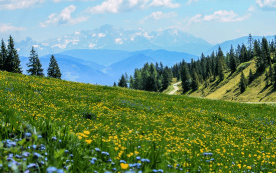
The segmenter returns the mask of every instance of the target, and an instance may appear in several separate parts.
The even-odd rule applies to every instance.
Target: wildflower
[[[91,132],[84,130],[86,131],[83,131],[84,134],[89,135],[90,133]]]
[[[85,140],[87,144],[90,144],[92,141],[93,140]]]
[[[130,166],[128,164],[122,163],[120,164],[121,168],[122,169],[126,169]]]

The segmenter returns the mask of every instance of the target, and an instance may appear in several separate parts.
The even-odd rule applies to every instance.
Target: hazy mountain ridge
[[[216,52],[218,49],[219,47],[219,45],[226,56],[226,53],[230,51],[231,46],[232,44],[235,51],[238,45],[238,43],[241,47],[243,43],[248,47],[248,36],[243,36],[245,37],[241,37],[236,39],[226,41],[222,43],[216,45],[209,49],[208,51],[204,52],[204,56],[211,55],[212,51]],[[275,36],[265,36],[265,38],[269,41],[271,41],[275,39]],[[263,36],[252,36],[253,40],[257,40],[256,39],[261,41],[261,38],[262,40]]]
[[[198,55],[212,46],[211,44],[201,38],[197,38],[179,29],[175,28],[167,29],[162,31],[152,32],[148,32],[144,30],[140,29],[137,30],[115,29],[110,25],[104,25],[99,28],[92,30],[79,30],[72,34],[65,35],[59,38],[48,39],[48,40],[41,42],[37,42],[28,37],[27,39],[16,43],[16,47],[18,47],[18,51],[21,56],[28,56],[32,46],[36,48],[40,56],[48,54],[58,53],[64,51],[74,49],[107,49],[114,50],[137,51],[150,49],[154,50],[163,49],[172,51],[185,52]]]

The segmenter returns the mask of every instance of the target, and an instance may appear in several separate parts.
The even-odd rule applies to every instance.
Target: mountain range
[[[45,74],[48,66],[51,53],[56,57],[62,73],[62,79],[80,82],[90,83],[94,84],[111,85],[121,77],[125,72],[129,75],[133,75],[135,68],[142,68],[146,62],[152,63],[161,62],[165,66],[172,66],[176,63],[178,63],[184,59],[188,63],[192,58],[197,59],[202,52],[206,55],[210,55],[213,51],[217,52],[219,45],[225,54],[230,50],[232,44],[235,50],[238,44],[247,44],[248,37],[243,37],[228,41],[215,45],[209,43],[201,38],[197,38],[176,28],[167,29],[162,31],[150,32],[141,29],[135,30],[115,29],[110,25],[103,25],[102,27],[92,30],[79,30],[72,34],[65,35],[59,38],[55,38],[40,42],[36,42],[29,37],[22,41],[15,44],[21,59],[24,72],[26,74],[28,58],[30,51],[33,46],[41,59]],[[265,37],[271,42],[274,37],[273,35]],[[261,36],[253,36],[253,39],[261,39]]]
[[[48,54],[52,54],[57,53],[68,50],[75,49],[106,49],[113,50],[136,51],[151,49],[154,50],[162,49],[172,51],[185,52],[191,54],[200,55],[200,53],[205,51],[214,46],[203,39],[195,37],[177,28],[173,28],[155,32],[156,31],[148,32],[141,29],[135,30],[119,29],[115,29],[110,25],[104,25],[99,28],[92,30],[79,30],[72,34],[64,35],[59,38],[49,39],[45,41],[41,42],[37,42],[33,40],[29,37],[24,40],[20,42],[16,42],[15,45],[18,49],[18,53],[22,56],[28,56],[32,46],[36,48],[38,53],[42,56]]]
[[[186,62],[190,62],[191,58],[196,58],[197,56],[185,53],[179,52],[175,52],[164,50],[148,50],[133,52],[122,51],[106,50],[94,50],[78,49],[76,50],[71,50],[59,53],[60,54],[53,54],[58,62],[62,75],[62,79],[73,81],[80,82],[105,85],[112,85],[114,81],[117,82],[121,75],[126,73],[129,75],[133,75],[136,68],[142,68],[146,62],[151,63],[161,62],[165,66],[171,66],[183,60],[183,58]],[[47,69],[49,65],[51,54],[50,54],[39,57],[41,62],[44,69],[44,74],[47,74]],[[20,56],[21,64],[23,68],[23,73],[27,75],[26,68],[27,70],[28,57]]]

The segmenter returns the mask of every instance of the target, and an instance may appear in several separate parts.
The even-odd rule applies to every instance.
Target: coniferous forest
[[[225,78],[225,73],[230,72],[232,74],[237,71],[237,67],[241,64],[256,58],[256,73],[263,73],[266,68],[269,67],[266,79],[267,85],[274,85],[276,88],[276,65],[274,65],[276,62],[276,38],[270,42],[264,37],[260,40],[254,40],[249,33],[248,42],[238,46],[235,50],[232,45],[230,49],[225,55],[219,46],[217,52],[213,51],[211,55],[206,56],[202,53],[198,60],[191,59],[190,63],[183,61],[174,65],[173,67],[163,67],[162,63],[154,65],[146,63],[142,69],[136,69],[133,76],[129,82],[130,83],[129,88],[148,91],[161,92],[167,88],[172,80],[172,78],[176,78],[177,80],[182,82],[183,94],[191,90],[197,90],[200,85],[208,86],[209,83],[218,80],[218,82],[222,82]],[[240,89],[241,93],[245,91],[246,86],[254,80],[254,75],[251,71],[247,80],[243,74],[240,80]],[[118,86],[121,86],[119,81]],[[128,87],[125,85],[121,87]]]

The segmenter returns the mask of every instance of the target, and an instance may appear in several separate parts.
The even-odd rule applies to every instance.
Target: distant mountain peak
[[[108,24],[104,24],[106,25],[102,25],[99,29],[99,31],[105,33],[113,31],[113,26]]]

